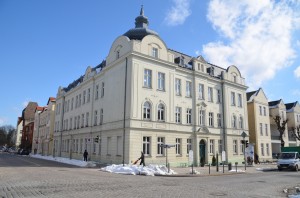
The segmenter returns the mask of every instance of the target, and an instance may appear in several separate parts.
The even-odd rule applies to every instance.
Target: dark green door
[[[205,163],[205,152],[206,154],[205,147],[206,149],[205,141],[203,140],[201,140],[200,143],[199,147],[200,147],[199,151],[200,149],[199,155],[200,153],[200,166],[202,166],[203,167]]]

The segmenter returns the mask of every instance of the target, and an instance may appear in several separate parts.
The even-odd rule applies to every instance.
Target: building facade
[[[246,89],[245,80],[236,66],[230,66],[226,69],[209,63],[202,57],[192,57],[168,48],[165,43],[156,32],[148,28],[148,20],[142,8],[140,14],[135,20],[135,28],[131,29],[114,41],[105,60],[95,67],[87,67],[85,74],[66,87],[59,87],[56,99],[56,104],[54,136],[54,155],[71,158],[82,159],[82,155],[85,149],[89,152],[89,160],[98,161],[102,163],[129,163],[139,157],[142,150],[145,155],[146,163],[156,163],[165,164],[167,154],[169,162],[172,166],[187,164],[189,151],[193,149],[193,159],[195,165],[202,163],[211,163],[213,155],[226,151],[226,162],[243,162],[243,149],[241,133],[245,131],[248,135],[248,127]],[[161,146],[166,144],[174,146],[166,150]]]
[[[285,104],[286,108],[286,113],[288,121],[287,125],[289,133],[288,134],[288,139],[289,141],[287,146],[300,146],[300,141],[293,135],[292,130],[295,129],[300,126],[300,107],[299,102],[292,102],[294,103],[289,103]]]
[[[268,100],[265,94],[261,88],[257,90],[252,92],[248,92],[247,95],[248,120],[249,126],[249,139],[250,143],[254,143],[254,151],[259,157],[259,161],[272,161],[272,144],[271,137],[270,122],[269,109]]]

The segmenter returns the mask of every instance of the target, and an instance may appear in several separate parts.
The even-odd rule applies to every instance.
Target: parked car
[[[23,155],[29,155],[31,151],[26,149],[23,149],[20,154]]]
[[[280,154],[277,163],[278,170],[281,171],[283,168],[290,169],[297,171],[300,167],[300,157],[298,152],[283,152],[281,153]]]

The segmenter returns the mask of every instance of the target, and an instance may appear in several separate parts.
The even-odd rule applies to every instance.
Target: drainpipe
[[[126,57],[125,68],[125,83],[124,98],[124,113],[123,128],[123,159],[122,162],[124,167],[125,161],[125,126],[126,110],[126,105],[127,89],[127,71],[128,57]]]
[[[62,114],[61,118],[60,123],[61,121],[60,126],[60,133],[61,131],[60,136],[60,147],[59,151],[60,149],[59,157],[61,157],[62,149],[62,138],[63,126],[64,112],[64,108],[65,96],[63,96],[62,99],[62,103],[60,111],[62,111],[59,113],[63,113]]]
[[[195,67],[194,65],[193,72],[193,87],[192,104],[192,111],[193,123],[193,127],[194,137],[192,142],[193,156],[193,165],[196,166],[197,166],[198,158],[198,152],[197,146],[198,148],[197,133],[197,115],[197,106],[196,102],[197,98],[196,91],[196,80],[195,71]],[[195,63],[194,61],[193,66]]]
[[[222,72],[221,80],[222,96],[222,110],[223,126],[222,124],[223,132],[223,151],[225,151],[226,153],[226,162],[228,162],[228,154],[226,151],[226,126],[225,111],[226,111],[225,108],[225,92],[224,77],[224,73]]]

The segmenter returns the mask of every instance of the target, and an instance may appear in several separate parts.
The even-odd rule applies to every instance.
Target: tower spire
[[[140,15],[143,16],[144,16],[144,12],[143,5],[141,5]]]

